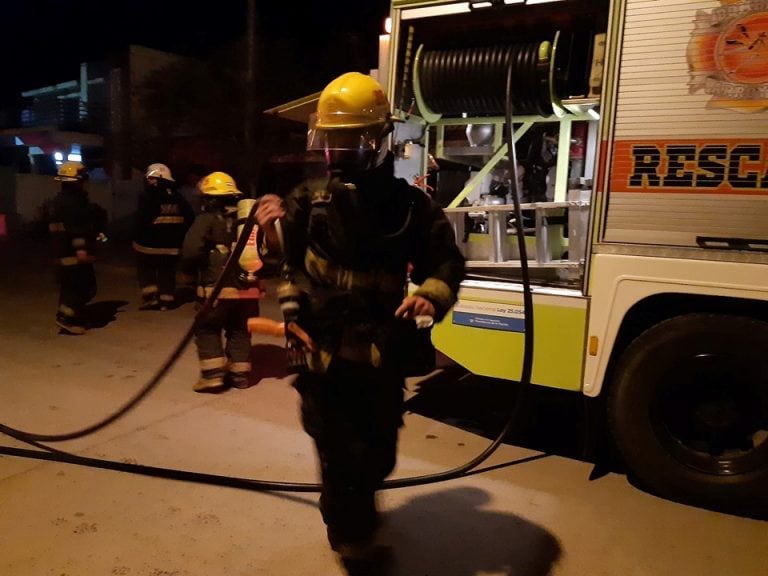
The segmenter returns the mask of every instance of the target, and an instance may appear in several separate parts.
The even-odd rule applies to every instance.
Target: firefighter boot
[[[378,534],[378,530],[382,523],[381,515],[375,510],[371,529],[364,532],[368,535],[352,538],[340,538],[337,532],[329,526],[327,530],[328,540],[332,550],[337,553],[339,562],[349,576],[385,576],[391,574],[394,558],[392,546],[381,542]],[[321,495],[321,507],[323,499]]]
[[[201,376],[199,380],[193,385],[193,391],[200,393],[217,393],[223,391],[227,388],[224,378],[220,376],[208,378]]]
[[[75,317],[70,317],[60,313],[57,314],[55,323],[59,328],[61,333],[72,335],[84,335],[87,329],[82,322],[77,321]]]
[[[159,301],[157,305],[157,309],[161,311],[165,311],[172,310],[175,306],[175,296],[172,294],[160,294]]]
[[[143,299],[139,309],[143,311],[150,310],[160,310],[160,304],[158,300],[154,299]]]
[[[233,372],[229,372],[225,378],[225,382],[227,386],[239,389],[245,389],[251,387],[251,381],[250,383],[249,373]]]
[[[138,310],[159,310],[160,302],[158,298],[158,292],[155,286],[150,287],[146,287],[142,289],[142,295],[141,293],[142,302]]]
[[[394,561],[393,551],[391,546],[379,544],[356,545],[342,544],[336,548],[340,563],[349,576],[386,576],[391,574]]]

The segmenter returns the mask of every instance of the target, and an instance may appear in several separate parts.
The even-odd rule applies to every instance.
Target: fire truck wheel
[[[643,488],[665,498],[728,512],[766,517],[768,512],[768,326],[766,322],[740,316],[695,313],[674,317],[661,322],[639,335],[624,352],[616,366],[608,395],[608,420],[615,445],[627,465],[629,476]]]

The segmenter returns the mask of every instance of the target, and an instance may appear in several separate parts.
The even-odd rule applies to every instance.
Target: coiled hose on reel
[[[414,83],[418,85],[417,96],[421,108],[428,110],[432,113],[449,116],[504,116],[507,103],[505,80],[508,70],[514,79],[514,89],[510,95],[513,114],[549,116],[553,113],[552,102],[553,84],[552,63],[552,43],[547,40],[513,44],[470,48],[424,51],[422,46],[414,72]]]

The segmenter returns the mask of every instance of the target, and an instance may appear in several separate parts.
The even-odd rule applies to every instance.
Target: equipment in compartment
[[[407,108],[399,110],[406,121],[395,132],[396,174],[419,184],[432,175],[429,193],[442,204],[461,242],[470,273],[502,278],[516,278],[521,264],[513,238],[517,224],[512,214],[513,171],[502,136],[506,126],[507,100],[511,105],[517,154],[518,198],[523,204],[523,227],[529,242],[534,281],[547,284],[578,283],[582,279],[590,195],[579,183],[592,179],[592,167],[586,165],[586,153],[571,154],[573,125],[596,124],[599,114],[599,79],[589,77],[595,66],[596,48],[604,43],[605,7],[599,8],[590,0],[578,0],[566,14],[543,6],[499,6],[491,10],[472,10],[470,14],[446,14],[407,19],[396,56],[406,77],[396,81],[396,99]],[[580,146],[593,150],[597,141],[597,128],[582,133]],[[427,157],[436,159],[440,171],[428,168]]]

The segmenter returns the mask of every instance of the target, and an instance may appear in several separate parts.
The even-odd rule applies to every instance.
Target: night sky
[[[101,58],[130,44],[137,44],[194,56],[203,56],[211,50],[243,36],[245,32],[246,0],[221,0],[204,4],[175,0],[2,0],[0,10],[0,45],[2,57],[2,76],[0,82],[0,103],[10,103],[21,91],[77,78],[79,63]],[[322,66],[323,62],[311,62],[312,47],[339,35],[356,35],[360,40],[363,59],[375,55],[376,43],[389,9],[389,0],[256,0],[261,36],[264,42],[290,42],[307,51],[307,66]],[[321,87],[306,87],[314,91]]]

